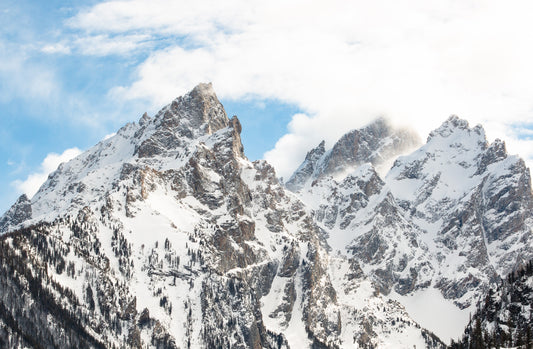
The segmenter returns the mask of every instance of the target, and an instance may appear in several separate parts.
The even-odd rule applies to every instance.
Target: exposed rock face
[[[414,322],[400,305],[381,298],[354,259],[329,256],[322,232],[304,204],[280,185],[272,167],[263,161],[251,162],[245,158],[240,138],[241,126],[236,116],[229,120],[210,85],[200,85],[184,96],[176,99],[153,117],[144,114],[138,122],[126,125],[113,136],[55,170],[30,203],[24,197],[2,218],[4,235],[0,238],[0,341],[10,347],[75,347],[187,348],[283,348],[294,347],[339,348],[357,343],[377,347],[386,343],[438,347],[443,344]],[[378,193],[384,182],[374,173],[371,180],[355,182],[362,194],[370,197]],[[402,320],[391,324],[387,322],[393,318]]]
[[[163,155],[168,156],[174,153],[189,140],[205,135],[209,135],[223,128],[227,127],[229,123],[227,116],[223,107],[218,100],[212,88],[211,84],[200,84],[187,94],[174,100],[171,104],[163,109],[155,116],[156,122],[150,124],[145,113],[138,124],[147,128],[152,126],[155,132],[138,146],[135,151],[139,157],[152,157],[156,155]],[[140,130],[140,132],[145,132],[145,130]]]
[[[415,134],[407,130],[395,130],[385,119],[381,118],[360,130],[354,130],[341,137],[324,160],[324,164],[319,174],[324,175],[332,175],[336,173],[344,171],[351,166],[356,166],[368,162],[375,166],[392,157],[396,156],[418,144],[418,139]]]
[[[356,257],[382,293],[388,294],[393,289],[400,294],[405,294],[417,288],[428,286],[433,268],[428,261],[428,246],[420,241],[421,230],[410,222],[403,209],[399,206],[394,198],[372,166],[368,164],[360,167],[338,182],[330,177],[325,177],[301,191],[301,198],[313,208],[315,218],[329,234],[328,243],[332,249]]]

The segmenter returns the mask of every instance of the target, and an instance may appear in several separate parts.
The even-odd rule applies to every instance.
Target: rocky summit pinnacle
[[[306,159],[284,187],[278,180],[273,167],[263,160],[252,162],[246,158],[240,136],[242,127],[237,117],[228,118],[210,84],[200,84],[188,93],[177,98],[152,117],[147,114],[55,170],[31,200],[23,194],[0,220],[0,271],[0,347],[19,348],[277,348],[444,348],[447,341],[462,334],[471,308],[510,271],[533,257],[533,203],[529,171],[522,160],[507,153],[502,140],[489,145],[481,127],[470,128],[467,122],[453,116],[433,132],[427,143],[404,156],[417,142],[411,131],[396,129],[383,118],[343,136],[328,151],[324,141],[307,153]],[[387,162],[395,163],[384,177],[376,168]],[[521,318],[531,318],[531,309],[523,306]],[[439,321],[434,321],[434,304],[438,305]],[[428,302],[413,305],[413,299]]]
[[[319,145],[308,152],[303,162],[287,182],[286,185],[287,188],[293,191],[299,190],[302,186],[313,174],[317,169],[318,164],[320,160],[325,153],[325,141],[321,141]]]
[[[135,151],[140,157],[149,157],[160,154],[180,146],[180,142],[181,138],[194,139],[204,135],[209,135],[229,125],[229,120],[223,107],[219,101],[210,83],[208,84],[199,84],[191,91],[185,95],[177,98],[170,104],[161,110],[155,117],[153,123],[155,130],[152,135],[144,140]],[[149,124],[143,115],[139,124],[149,130]]]
[[[171,104],[171,108],[175,108],[181,114],[180,117],[187,116],[190,123],[190,127],[200,127],[204,124],[206,134],[211,134],[229,125],[229,121],[225,111],[222,105],[219,101],[212,87],[211,83],[202,83],[197,85],[194,89],[183,97],[177,99]]]

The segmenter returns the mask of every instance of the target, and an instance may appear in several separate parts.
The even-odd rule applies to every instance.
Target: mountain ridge
[[[304,161],[300,166],[286,182],[286,187],[293,191],[297,191],[303,187],[307,181],[318,179],[325,176],[341,175],[350,168],[354,168],[368,162],[375,166],[383,165],[388,160],[397,156],[418,145],[419,141],[418,136],[411,130],[399,128],[394,128],[387,119],[381,117],[360,129],[355,129],[345,134],[326,152],[324,140],[315,148],[308,152]]]
[[[371,162],[354,167],[348,160],[335,174],[320,176],[316,170],[295,186],[288,182],[286,186],[311,208],[316,221],[326,231],[328,244],[340,253],[355,256],[363,263],[365,272],[384,294],[397,294],[401,297],[435,288],[444,298],[467,312],[488,289],[518,265],[532,256],[532,199],[530,174],[521,158],[507,155],[504,142],[497,139],[492,144],[488,143],[482,126],[470,127],[467,121],[452,115],[428,136],[427,143],[409,154],[398,157],[387,174],[382,179]],[[308,155],[292,179],[304,178],[301,174],[308,166],[310,155],[315,153],[316,147]],[[438,327],[429,328],[438,333]]]
[[[22,197],[0,219],[0,259],[0,341],[14,347],[34,346],[51,347],[87,346],[173,348],[183,347],[262,348],[418,347],[443,348],[449,332],[440,334],[441,340],[427,329],[424,318],[416,322],[403,298],[431,288],[453,306],[467,309],[507,268],[511,268],[517,255],[527,256],[531,242],[530,220],[531,182],[523,161],[506,154],[503,142],[481,143],[482,128],[470,128],[467,122],[452,116],[428,138],[428,143],[408,155],[398,158],[387,176],[381,177],[375,167],[397,157],[417,142],[409,131],[393,129],[383,118],[361,130],[353,130],[327,152],[324,141],[310,153],[285,188],[268,162],[247,160],[240,137],[242,127],[237,117],[229,119],[210,84],[201,84],[163,108],[153,118],[144,113],[138,122],[124,126],[115,134],[54,171],[32,199]],[[439,166],[467,172],[470,184],[462,193],[447,192],[451,182]],[[441,202],[442,222],[432,221],[434,204]],[[461,264],[451,264],[455,257],[470,263],[461,275]],[[470,136],[461,141],[449,138],[457,131]],[[401,191],[402,186],[416,189],[408,192]],[[47,328],[37,332],[32,324]],[[476,248],[482,238],[485,249]],[[453,339],[463,331],[454,330]]]

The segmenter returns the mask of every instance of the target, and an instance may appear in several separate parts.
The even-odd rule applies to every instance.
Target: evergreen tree
[[[471,339],[472,347],[474,349],[481,349],[485,347],[484,344],[483,340],[481,322],[478,316],[477,318],[476,316],[474,328],[472,334],[472,341]]]

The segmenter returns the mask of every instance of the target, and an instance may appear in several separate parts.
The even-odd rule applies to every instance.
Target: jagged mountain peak
[[[152,119],[147,113],[146,111],[141,117],[138,122],[138,123],[140,126],[144,126],[149,123]]]
[[[171,152],[182,145],[184,139],[193,140],[205,135],[209,135],[229,126],[230,122],[224,109],[217,97],[210,82],[209,84],[200,84],[186,94],[175,99],[157,113],[153,119],[143,116],[138,124],[142,127],[135,136],[143,141],[136,149],[135,153],[140,157],[151,157]]]
[[[62,164],[49,177],[32,199],[29,214],[24,216],[26,221],[31,215],[32,221],[43,219],[47,220],[88,203],[96,204],[111,190],[124,175],[125,167],[139,168],[148,167],[160,171],[179,168],[185,165],[195,152],[208,148],[216,147],[220,152],[232,157],[244,157],[242,143],[240,138],[241,126],[236,116],[230,120],[212,88],[212,84],[200,84],[183,96],[178,97],[152,117],[144,113],[138,123],[130,122],[120,128],[114,136],[104,140],[72,160]],[[2,224],[0,231],[5,233],[8,229],[23,222],[18,219],[15,225]],[[13,209],[21,205],[15,204]]]
[[[303,162],[289,179],[286,184],[286,187],[292,191],[296,191],[300,189],[306,181],[310,178],[317,168],[318,163],[323,157],[326,152],[325,147],[325,142],[323,139],[318,146],[312,149],[307,153],[305,158]]]
[[[29,199],[26,194],[22,194],[22,196],[21,194],[17,200],[16,200],[15,204],[21,204],[29,201]]]
[[[163,109],[155,118],[163,116],[162,124],[166,121],[178,119],[184,124],[188,123],[191,128],[197,127],[198,128],[202,127],[206,134],[211,134],[229,125],[229,120],[223,107],[216,95],[211,83],[200,83],[186,94],[177,98],[168,106],[168,110]]]
[[[393,127],[389,119],[382,116],[380,116],[373,121],[368,124],[360,129],[360,133],[361,132],[374,135],[376,137],[382,137],[388,135],[393,132]]]
[[[31,203],[26,194],[22,194],[5,214],[0,219],[0,232],[6,231],[12,228],[26,220],[31,217],[32,211],[31,207]]]
[[[326,141],[322,140],[317,147],[316,147],[309,151],[306,155],[305,160],[310,161],[315,161],[319,159],[325,152],[325,142]]]
[[[457,304],[466,307],[475,302],[475,297],[486,290],[487,285],[513,268],[517,262],[517,256],[524,255],[529,258],[533,255],[530,248],[533,238],[530,224],[533,201],[529,171],[519,157],[507,155],[504,142],[499,139],[488,145],[483,128],[479,125],[471,128],[467,122],[453,115],[431,134],[427,143],[414,152],[397,160],[385,179],[395,198],[408,213],[411,221],[429,237],[446,260],[461,248],[461,260],[450,259],[444,263],[433,263],[444,266],[449,271],[435,283],[446,298],[454,299]],[[467,293],[468,286],[477,292]],[[514,244],[515,250],[509,249]],[[471,268],[467,273],[465,267]]]
[[[334,175],[335,173],[344,172],[351,167],[355,167],[368,162],[375,166],[379,165],[409,149],[419,144],[419,140],[418,136],[415,132],[408,129],[394,127],[385,117],[380,117],[363,128],[353,130],[347,133],[340,138],[324,158],[324,162],[319,171],[321,175]]]
[[[213,98],[217,99],[216,94],[214,90],[211,82],[207,83],[200,83],[195,86],[188,94],[199,97],[200,98]]]
[[[407,129],[395,128],[385,117],[380,117],[369,124],[359,129],[355,129],[343,135],[333,146],[329,151],[325,150],[324,141],[308,153],[304,161],[286,183],[287,188],[293,191],[299,191],[307,184],[326,176],[341,176],[349,173],[355,168],[366,163],[370,163],[375,166],[379,166],[385,164],[391,159],[420,143],[417,134]]]
[[[462,119],[458,116],[454,114],[452,114],[436,129],[432,132],[431,131],[430,136],[433,134],[440,134],[445,133],[445,130],[460,129],[470,129],[468,120]]]
[[[364,153],[365,137],[377,139],[388,134],[386,121],[380,120],[364,128],[352,131],[343,136],[332,149],[338,147],[339,151],[327,150],[322,157],[314,162],[314,171],[310,176],[299,169],[293,178],[314,178],[303,183],[298,190],[286,185],[311,208],[315,219],[326,232],[327,241],[334,251],[348,252],[362,262],[362,268],[380,288],[381,292],[402,295],[432,292],[445,303],[467,310],[492,283],[515,266],[523,257],[532,258],[533,235],[531,231],[533,199],[529,172],[520,158],[507,154],[504,142],[498,139],[489,145],[482,126],[470,127],[469,122],[452,115],[428,137],[428,142],[407,155],[400,156],[383,179],[369,171],[345,171],[343,176],[320,176],[328,158],[334,153],[342,154],[344,149],[349,149],[337,159],[350,158],[350,144],[357,138],[357,157]],[[375,169],[369,160],[366,165],[358,165],[356,169]],[[457,320],[457,324],[465,320],[465,310]],[[447,336],[456,330],[440,334]]]
[[[455,135],[457,137],[464,137],[466,133],[470,137],[475,137],[480,140],[480,144],[485,144],[486,140],[485,131],[481,125],[476,125],[475,127],[471,128],[468,121],[460,118],[456,115],[452,115],[440,126],[431,132],[430,133],[427,140],[428,143],[435,138],[448,138]]]

